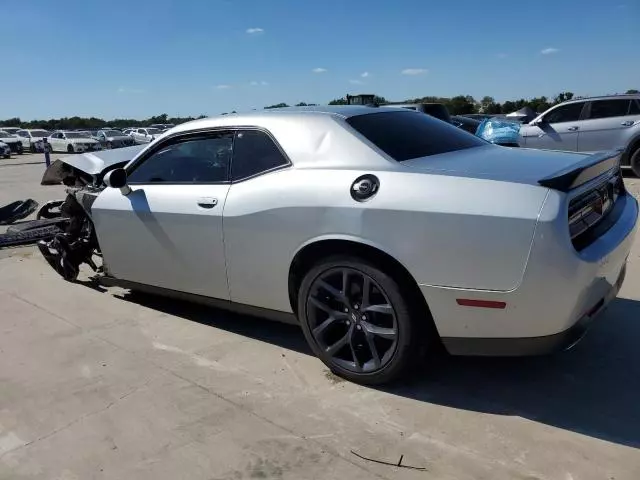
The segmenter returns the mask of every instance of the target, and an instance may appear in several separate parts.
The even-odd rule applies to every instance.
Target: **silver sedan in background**
[[[348,106],[273,110],[199,120],[180,125],[149,145],[62,158],[73,169],[54,164],[45,175],[46,183],[74,184],[62,210],[74,217],[63,234],[39,247],[44,256],[65,279],[74,280],[83,261],[97,268],[92,256],[100,251],[104,263],[98,277],[105,284],[181,298],[299,324],[315,354],[336,374],[360,383],[382,383],[396,379],[440,342],[452,354],[493,355],[521,355],[542,353],[574,345],[591,322],[616,295],[622,283],[638,215],[637,201],[625,191],[617,152],[592,155],[499,147],[422,113],[401,109]]]

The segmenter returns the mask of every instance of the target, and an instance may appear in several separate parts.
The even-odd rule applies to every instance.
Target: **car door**
[[[527,125],[522,127],[520,134],[524,141],[524,146],[529,148],[548,149],[571,151],[577,151],[578,147],[578,133],[580,129],[580,120],[585,106],[585,102],[574,102],[566,104],[561,104],[551,109]]]
[[[634,98],[613,98],[611,99],[594,100],[587,103],[586,118],[581,124],[578,140],[578,149],[585,152],[626,148],[628,130],[640,120],[640,111]]]
[[[20,140],[24,149],[29,149],[30,147],[30,141],[28,133],[24,130],[18,130],[16,133]]]
[[[60,151],[65,149],[67,148],[62,146],[64,141],[63,137],[63,133],[57,132],[50,136],[48,140],[51,145],[52,152],[53,151]]]
[[[241,129],[236,134],[231,171],[232,184],[225,204],[224,219],[225,248],[231,301],[239,303],[278,310],[282,308],[282,300],[275,292],[287,291],[286,286],[281,289],[277,282],[288,278],[289,261],[274,254],[291,234],[273,227],[278,223],[278,216],[286,214],[271,201],[274,197],[281,197],[285,182],[279,180],[291,163],[271,135],[261,130]]]
[[[222,213],[229,186],[228,174],[234,133],[226,131],[212,131],[203,133],[181,135],[166,139],[142,155],[127,167],[128,181],[131,191],[126,197],[118,189],[106,188],[92,205],[92,214],[108,274],[120,279],[190,293],[228,300],[229,296],[225,264],[222,223]]]

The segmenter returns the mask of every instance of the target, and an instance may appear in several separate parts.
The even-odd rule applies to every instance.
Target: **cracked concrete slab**
[[[84,273],[77,285],[62,281],[32,248],[0,250],[0,479],[323,479],[519,479],[588,480],[595,479],[637,480],[640,476],[640,350],[636,347],[640,329],[640,244],[637,240],[630,259],[627,281],[618,298],[575,350],[554,356],[529,359],[483,359],[445,358],[425,367],[424,374],[412,382],[387,389],[364,388],[338,379],[310,354],[300,330],[294,327],[116,289],[97,288]],[[15,172],[9,176],[10,191],[36,191],[32,196],[45,195],[36,184],[33,166],[25,165],[23,186]],[[366,457],[393,462],[425,467],[426,473],[381,465],[355,457],[352,450]],[[631,189],[640,190],[639,180],[627,179]],[[4,179],[0,174],[0,199],[4,193]]]

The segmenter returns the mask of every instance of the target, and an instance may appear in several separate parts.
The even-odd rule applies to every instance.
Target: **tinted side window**
[[[630,100],[624,99],[619,99],[615,100],[607,100],[593,101],[591,104],[591,109],[589,118],[593,119],[626,116],[628,112],[630,104]]]
[[[189,138],[175,141],[171,144],[162,146],[130,171],[128,175],[130,183],[217,183],[227,181],[233,141],[233,133],[222,133],[205,137]]]
[[[555,109],[545,116],[544,119],[547,123],[559,123],[566,122],[575,121],[579,120],[585,102],[578,102],[570,104],[561,106]]]
[[[640,115],[640,102],[637,100],[632,99],[629,111],[629,115]]]
[[[388,155],[396,160],[401,161],[486,145],[486,142],[450,124],[445,123],[426,114],[406,111],[408,112],[391,112],[367,114],[348,118],[347,123]]]
[[[266,133],[256,130],[237,131],[233,149],[234,149],[231,176],[232,180],[240,180],[285,165],[289,163],[275,143]]]

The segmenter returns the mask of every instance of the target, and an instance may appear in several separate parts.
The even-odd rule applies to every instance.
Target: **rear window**
[[[422,113],[406,112],[384,112],[351,117],[346,120],[348,124],[388,155],[398,161],[402,161],[475,147],[488,145],[485,141],[466,132],[452,125],[442,122]]]

